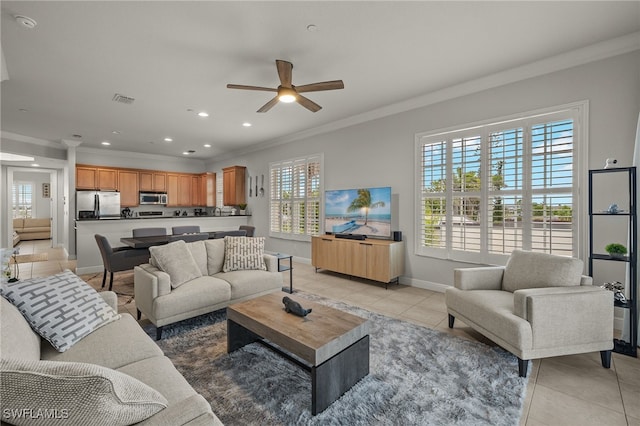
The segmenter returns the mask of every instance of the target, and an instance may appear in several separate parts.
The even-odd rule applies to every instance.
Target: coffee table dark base
[[[365,336],[318,366],[310,366],[293,357],[278,347],[272,345],[256,334],[231,320],[227,320],[227,352],[229,353],[253,342],[259,342],[291,360],[311,373],[312,397],[312,415],[316,415],[324,410],[354,385],[369,373],[369,335]]]

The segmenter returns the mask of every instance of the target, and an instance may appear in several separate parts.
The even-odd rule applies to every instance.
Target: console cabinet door
[[[336,242],[333,238],[312,237],[312,265],[317,268],[332,270],[336,271],[338,267],[337,252],[337,247]]]

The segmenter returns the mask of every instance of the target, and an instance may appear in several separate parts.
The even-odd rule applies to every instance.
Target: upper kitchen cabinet
[[[167,191],[167,172],[147,171],[139,171],[139,191],[163,192]]]
[[[118,169],[103,168],[99,168],[88,166],[77,165],[76,168],[76,189],[97,190],[118,190]]]
[[[139,176],[137,171],[125,170],[120,170],[118,173],[118,180],[119,186],[121,207],[134,207],[139,205]]]
[[[246,203],[246,167],[242,166],[230,166],[232,167],[223,168],[223,204],[227,206],[233,206]]]

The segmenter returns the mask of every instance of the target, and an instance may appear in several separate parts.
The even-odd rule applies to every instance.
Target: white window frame
[[[585,215],[587,208],[587,199],[581,195],[586,180],[588,160],[588,123],[589,105],[588,100],[572,103],[464,125],[415,134],[415,191],[414,230],[415,240],[414,253],[419,256],[424,256],[472,263],[505,265],[508,254],[488,253],[488,228],[484,220],[481,224],[481,248],[479,253],[452,249],[449,232],[444,248],[429,247],[422,245],[423,212],[422,207],[422,147],[429,138],[433,143],[438,139],[451,138],[453,133],[455,138],[476,135],[482,136],[481,170],[486,170],[489,162],[487,144],[488,135],[496,126],[504,128],[510,122],[519,127],[527,127],[525,134],[525,150],[531,147],[528,132],[531,123],[541,123],[541,119],[549,122],[564,118],[573,120],[573,149],[572,220],[574,224],[574,233],[572,241],[573,256],[584,259],[586,255],[584,244],[587,235]],[[481,216],[485,217],[488,213],[487,208],[489,196],[488,184],[483,184],[481,191]],[[452,205],[451,200],[453,196],[452,185],[448,183],[446,193],[448,207]],[[451,167],[451,146],[447,150],[447,172]],[[453,214],[447,209],[447,219],[451,221]],[[530,164],[524,164],[524,169],[530,174]],[[523,192],[530,192],[530,188],[525,187]],[[491,173],[484,173],[486,179]]]
[[[19,201],[24,194],[20,192],[17,196],[18,199],[16,199],[16,195],[14,192],[14,188],[20,188],[26,186],[31,186],[31,214],[30,218],[34,218],[37,217],[36,206],[35,200],[36,196],[35,192],[36,190],[36,186],[34,182],[30,181],[14,181],[11,189],[12,205],[12,214],[13,218],[17,218],[14,215],[14,208],[16,204],[21,204]],[[25,218],[24,216],[19,218]]]
[[[320,153],[269,163],[269,237],[310,242],[312,236],[320,235],[322,231],[322,225],[321,220],[323,216],[323,208],[322,199],[324,180],[324,155]],[[312,197],[308,190],[303,190],[304,196],[296,198],[305,204],[305,209],[310,210],[307,206],[313,202],[318,203],[318,216],[317,218],[318,228],[317,232],[311,232],[307,221],[304,234],[291,232],[274,231],[272,225],[274,218],[272,217],[274,200],[283,200],[283,198],[275,198],[276,194],[282,194],[281,188],[276,188],[279,182],[274,182],[273,175],[275,169],[282,169],[303,161],[307,170],[309,163],[319,163],[320,171],[320,181],[318,187],[318,193],[317,197]],[[282,220],[279,216],[280,229],[282,229]]]

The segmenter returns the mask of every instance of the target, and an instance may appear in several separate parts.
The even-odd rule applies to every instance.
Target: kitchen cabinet
[[[100,168],[88,166],[79,166],[76,167],[76,189],[95,190],[112,190],[114,191],[118,189],[118,170],[114,168]]]
[[[172,207],[188,207],[192,206],[191,201],[191,183],[192,174],[175,174],[167,173],[167,186],[168,202],[167,206]]]
[[[242,166],[230,166],[232,167],[223,168],[223,204],[227,206],[235,206],[246,203],[246,167]]]
[[[200,175],[193,175],[191,178],[191,195],[190,199],[191,205],[195,207],[204,205],[204,191],[202,181],[203,183],[203,177]]]
[[[207,207],[216,207],[216,173],[204,173],[203,176],[204,205]]]
[[[120,192],[120,201],[121,207],[134,207],[139,205],[139,177],[137,171],[123,170],[118,171],[118,189]]]
[[[370,279],[376,281],[387,283],[398,280],[399,276],[404,273],[404,242],[396,241],[371,239],[363,240],[337,239],[331,235],[312,237],[312,265],[317,269],[325,269],[349,275]]]
[[[167,192],[167,183],[166,185],[167,172],[147,171],[139,170],[139,191],[162,192]]]

